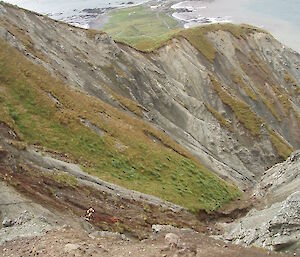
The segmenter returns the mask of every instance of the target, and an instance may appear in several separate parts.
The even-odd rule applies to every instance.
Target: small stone
[[[14,223],[11,219],[7,218],[4,218],[3,222],[2,223],[3,227],[11,227],[15,224]]]
[[[171,248],[172,247],[176,247],[180,244],[180,240],[179,236],[173,233],[169,233],[165,235],[165,239]]]
[[[69,243],[65,245],[64,250],[64,251],[68,253],[76,250],[80,247],[78,244],[73,244]]]

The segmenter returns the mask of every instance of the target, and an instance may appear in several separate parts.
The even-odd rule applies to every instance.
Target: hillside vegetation
[[[135,190],[154,195],[184,206],[192,210],[202,209],[213,210],[236,198],[240,193],[237,188],[228,184],[214,175],[165,134],[139,119],[116,109],[94,97],[89,96],[81,92],[72,90],[61,82],[52,77],[43,69],[31,63],[16,50],[0,40],[0,121],[8,123],[18,134],[24,142],[42,147],[49,151],[54,151],[67,154],[73,161],[79,163],[85,171],[95,175],[103,179]],[[131,100],[131,105],[136,105]]]
[[[185,38],[211,62],[214,61],[216,50],[206,37],[209,32],[220,30],[230,32],[235,37],[239,39],[242,38],[246,39],[248,35],[259,29],[248,25],[216,24],[206,25],[188,29],[182,29],[176,20],[164,13],[154,11],[146,7],[140,6],[128,8],[110,11],[109,15],[110,17],[107,23],[104,25],[103,30],[112,36],[115,41],[127,44],[142,52],[150,52],[162,47],[165,43],[174,38]]]
[[[170,39],[176,32],[180,30],[178,22],[164,13],[159,12],[155,12],[148,8],[137,6],[138,7],[127,8],[111,11],[109,21],[104,25],[103,30],[112,36],[116,41],[124,43],[142,51],[151,51]]]

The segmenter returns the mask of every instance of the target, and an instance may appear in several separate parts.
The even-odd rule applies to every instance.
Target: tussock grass
[[[244,90],[248,97],[249,97],[254,101],[258,101],[257,96],[253,89],[248,86],[244,80],[238,73],[239,72],[236,72],[231,75],[233,83],[239,86]]]
[[[286,70],[284,77],[284,79],[287,84],[292,85],[296,87],[297,86],[297,82],[296,81],[291,75],[292,74],[289,74]]]
[[[281,122],[281,119],[279,115],[275,109],[274,105],[268,100],[267,99],[262,93],[260,93],[260,97],[265,105],[266,105],[269,110],[272,114],[277,120],[279,122]]]
[[[290,155],[293,151],[293,148],[289,145],[273,130],[269,128],[266,129],[268,130],[270,137],[271,141],[277,152],[282,161],[286,160]]]
[[[42,146],[50,151],[56,152],[67,153],[73,161],[79,163],[85,171],[107,181],[132,189],[157,196],[183,206],[192,210],[204,209],[213,210],[238,197],[240,191],[234,186],[230,185],[212,173],[184,149],[164,133],[138,118],[127,114],[109,105],[94,97],[88,96],[81,92],[72,90],[61,82],[50,76],[47,71],[29,61],[15,49],[0,40],[0,88],[6,95],[1,94],[0,107],[0,120],[9,124],[18,134],[26,144],[34,144]],[[80,118],[86,119],[105,132],[105,136],[100,136],[80,122]],[[120,152],[116,146],[116,141],[128,147]],[[49,93],[61,103],[58,107],[50,96]],[[148,135],[154,135],[160,142],[154,142]],[[72,183],[68,178],[56,178]]]
[[[229,131],[233,132],[232,126],[231,126],[230,122],[229,122],[216,110],[210,105],[209,104],[205,104],[205,105],[209,112],[213,113],[212,114],[218,121],[221,125],[229,130]]]
[[[222,87],[220,83],[216,80],[212,74],[210,74],[210,78],[214,88],[223,103],[230,107],[236,116],[239,121],[243,124],[246,129],[248,129],[251,134],[256,137],[261,135],[260,134],[260,130],[262,122],[261,118],[256,115],[253,111],[249,105],[233,96],[228,93],[226,89]]]

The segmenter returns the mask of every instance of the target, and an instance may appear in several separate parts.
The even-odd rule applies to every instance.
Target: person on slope
[[[86,220],[90,221],[94,219],[94,215],[95,211],[91,206],[86,212]]]

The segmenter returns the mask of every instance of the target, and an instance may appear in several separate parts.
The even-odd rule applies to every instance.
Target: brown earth
[[[21,143],[10,127],[2,123],[0,127],[0,180],[13,187],[20,193],[31,201],[41,205],[55,214],[60,224],[74,224],[74,226],[66,225],[57,230],[46,231],[44,235],[17,239],[3,244],[0,248],[0,256],[179,256],[279,256],[274,253],[270,254],[261,249],[249,248],[249,249],[215,240],[208,236],[221,233],[215,225],[216,220],[230,221],[236,216],[236,212],[246,213],[247,201],[243,199],[235,203],[231,203],[226,213],[225,209],[213,214],[204,213],[195,215],[184,210],[175,212],[170,209],[141,201],[126,199],[119,195],[114,195],[99,191],[91,186],[60,180],[56,177],[22,160],[22,151],[26,151],[26,147],[19,148]],[[180,237],[180,244],[171,246],[164,238],[165,234],[171,232]],[[90,206],[94,207],[96,212],[93,220],[88,223],[84,218],[85,212]],[[173,225],[155,233],[151,230],[154,224],[164,224]],[[112,231],[102,233],[98,231]]]
[[[111,235],[96,237],[91,237],[86,233],[68,228],[65,228],[57,231],[51,231],[44,236],[17,240],[6,244],[0,248],[0,252],[1,256],[29,256],[50,256],[54,257],[71,256],[147,256],[151,257],[166,256],[188,256],[211,257],[238,257],[242,256],[246,257],[285,256],[289,256],[275,253],[267,252],[261,249],[255,248],[244,248],[236,245],[226,244],[224,242],[212,239],[206,235],[186,230],[173,229],[160,232],[147,239],[140,241],[133,239],[128,241],[115,235]],[[175,245],[170,245],[165,238],[166,232],[175,234],[179,236],[179,242]]]

